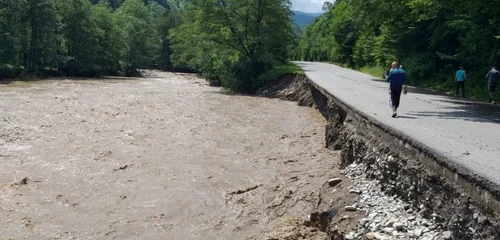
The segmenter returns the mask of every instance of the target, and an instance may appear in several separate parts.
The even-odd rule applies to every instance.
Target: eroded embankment
[[[498,204],[500,197],[494,186],[477,177],[467,174],[466,170],[452,164],[426,147],[388,127],[378,123],[344,103],[314,84],[303,75],[286,76],[277,84],[260,94],[264,96],[298,101],[299,105],[316,107],[328,121],[326,128],[326,144],[329,149],[341,150],[341,158],[344,168],[352,163],[361,164],[366,168],[366,175],[370,178],[378,181],[383,191],[390,196],[394,195],[408,203],[424,217],[433,220],[444,230],[448,230],[454,239],[500,239],[500,224],[495,213],[500,209]]]

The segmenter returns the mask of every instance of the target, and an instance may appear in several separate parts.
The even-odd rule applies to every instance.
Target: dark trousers
[[[456,84],[456,95],[460,94],[459,93],[459,90],[461,87],[462,91],[462,96],[465,97],[465,81],[457,81]]]
[[[390,88],[390,92],[392,107],[394,107],[396,109],[398,108],[400,104],[400,100],[402,91],[402,87],[392,87]]]

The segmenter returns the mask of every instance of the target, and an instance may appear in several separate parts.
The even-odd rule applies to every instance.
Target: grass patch
[[[383,77],[384,69],[383,67],[377,66],[366,66],[356,69],[357,70],[364,73],[368,74],[374,77],[381,78]]]
[[[261,75],[259,76],[258,80],[261,84],[262,85],[271,82],[279,80],[280,78],[287,74],[302,74],[304,73],[302,69],[298,66],[290,62],[288,62],[288,63],[276,66],[267,71]]]

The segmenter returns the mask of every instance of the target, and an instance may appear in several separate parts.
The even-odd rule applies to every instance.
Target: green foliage
[[[172,59],[175,67],[192,68],[201,72],[214,83],[218,83],[227,88],[242,92],[255,92],[262,84],[257,78],[273,66],[285,63],[290,50],[290,46],[293,42],[293,22],[291,17],[290,4],[289,0],[257,0],[253,1],[237,0],[213,0],[207,1],[197,0],[185,16],[181,26],[171,31],[169,38],[172,43],[173,54]]]
[[[383,74],[386,69],[383,68],[385,67],[377,66],[364,66],[357,69],[358,70],[364,73],[368,74],[377,78],[379,78],[383,77]],[[382,81],[383,81],[383,79],[379,79]]]
[[[102,74],[114,74],[134,72],[136,68],[152,68],[160,66],[165,62],[169,62],[170,55],[162,52],[168,50],[170,44],[167,40],[168,29],[172,28],[176,18],[172,17],[175,13],[166,11],[166,5],[170,9],[184,7],[186,1],[172,0],[169,4],[164,0],[146,1],[140,0],[17,0],[0,0],[0,62],[3,66],[0,75],[12,77],[24,75],[41,75],[58,73],[73,76],[96,76]],[[15,71],[5,66],[12,66]],[[20,68],[24,73],[18,73]]]
[[[35,76],[58,73],[73,76],[96,76],[104,74],[113,74],[136,75],[139,68],[158,68],[170,70],[185,70],[201,72],[213,82],[233,90],[243,92],[254,92],[274,75],[268,71],[280,72],[291,67],[272,68],[287,63],[289,55],[297,55],[294,48],[294,39],[299,30],[294,28],[289,0],[115,0],[0,0],[0,77],[13,77],[23,75]]]
[[[261,85],[278,80],[282,77],[287,74],[302,74],[304,73],[302,69],[296,65],[291,63],[286,63],[284,64],[275,66],[267,71],[260,75],[258,79]]]
[[[326,13],[316,20],[303,31],[294,53],[294,59],[334,62],[356,68],[382,66],[387,69],[392,61],[399,61],[407,72],[411,83],[423,86],[431,86],[442,89],[450,89],[454,87],[453,81],[449,82],[459,66],[463,64],[468,72],[480,72],[480,78],[473,80],[474,74],[469,76],[468,86],[480,88],[484,91],[484,68],[500,62],[500,10],[497,6],[500,1],[430,0],[338,0],[325,9]]]
[[[157,30],[152,23],[154,18],[153,11],[145,5],[142,0],[126,0],[116,13],[121,29],[123,30],[124,46],[122,50],[123,62],[127,76],[133,69],[153,67],[156,55],[159,51],[161,44],[161,39]]]
[[[112,11],[108,4],[101,2],[93,7],[92,19],[95,23],[97,28],[96,33],[97,45],[98,47],[95,59],[95,63],[99,68],[99,73],[117,75],[120,69],[119,61],[120,57],[120,52],[123,45],[123,31],[118,27],[117,20],[113,15]]]
[[[62,30],[65,41],[66,58],[64,70],[68,75],[80,75],[89,76],[96,75],[94,63],[99,49],[98,40],[98,28],[92,16],[92,6],[90,2],[86,0],[61,1],[62,15],[62,21],[66,24]]]

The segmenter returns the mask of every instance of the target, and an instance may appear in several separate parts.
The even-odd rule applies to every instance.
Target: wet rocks
[[[355,206],[345,206],[344,210],[345,209],[347,211],[357,211],[357,207]]]
[[[340,178],[333,178],[329,180],[328,179],[328,183],[330,187],[335,187],[341,183],[342,181],[342,179]]]
[[[326,231],[327,228],[331,221],[332,216],[332,212],[324,212],[318,213],[320,212],[315,212],[310,214],[304,222],[304,225],[310,227],[315,227],[321,230],[322,231]]]

